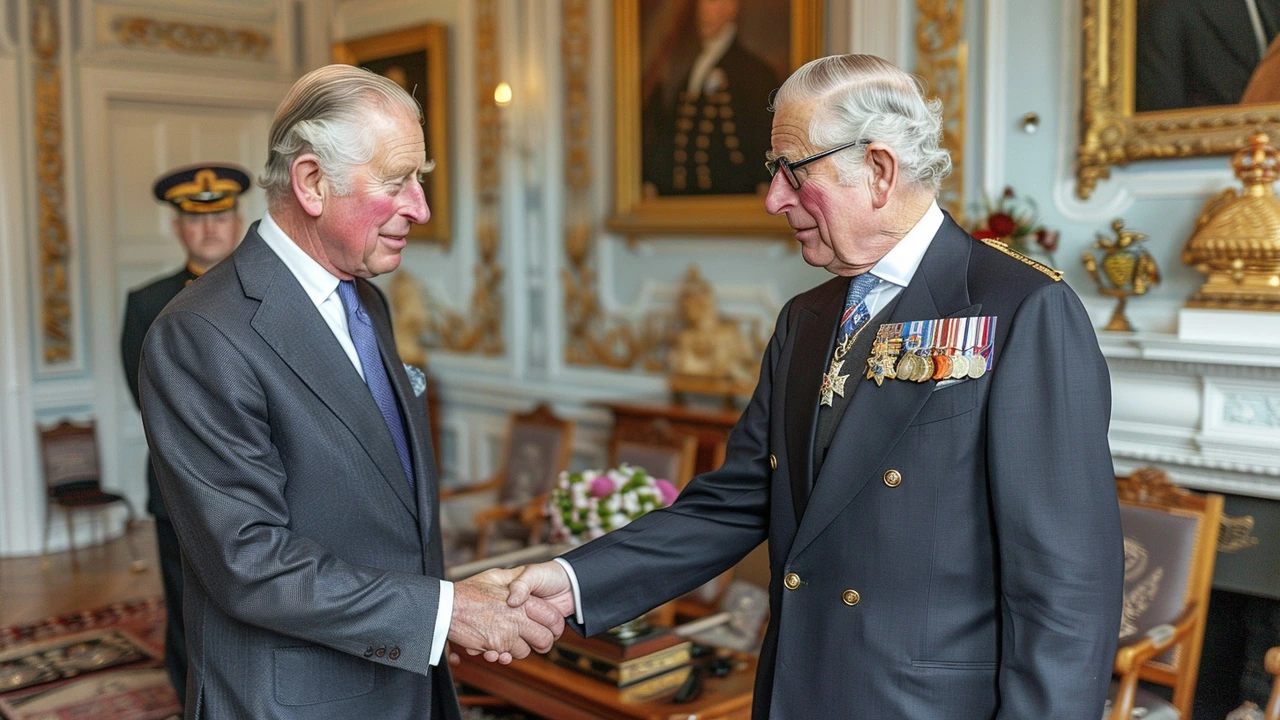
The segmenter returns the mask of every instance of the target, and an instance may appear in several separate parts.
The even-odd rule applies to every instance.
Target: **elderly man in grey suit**
[[[440,663],[447,640],[503,662],[548,648],[563,626],[563,617],[549,604],[514,610],[505,603],[511,573],[496,572],[454,584],[444,581],[434,465],[419,374],[397,357],[385,297],[367,278],[396,269],[412,223],[425,223],[429,216],[419,174],[429,171],[418,104],[396,84],[358,68],[334,64],[302,77],[282,102],[271,127],[269,156],[260,183],[268,190],[269,212],[250,228],[237,251],[167,306],[146,337],[140,376],[144,421],[160,485],[183,550],[186,588],[185,612],[190,657],[186,718],[316,719],[461,717],[447,663]]]
[[[532,566],[511,585],[513,606],[532,596],[550,599],[586,633],[595,634],[708,581],[767,539],[771,564],[771,616],[760,658],[752,717],[859,720],[1094,720],[1101,715],[1118,635],[1123,577],[1122,536],[1107,434],[1110,401],[1108,372],[1085,310],[1057,273],[994,243],[975,241],[937,206],[935,196],[951,162],[940,142],[941,113],[911,77],[877,57],[849,55],[814,60],[789,77],[775,98],[767,210],[788,216],[805,261],[836,276],[785,304],[764,357],[758,387],[731,436],[724,466],[694,479],[675,503],[546,564]]]

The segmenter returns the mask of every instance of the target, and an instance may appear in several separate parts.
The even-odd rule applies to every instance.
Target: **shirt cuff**
[[[581,625],[585,623],[580,588],[576,574],[571,565],[567,560],[558,557],[553,559],[557,563],[565,569],[570,581],[574,597],[575,617],[576,622]]]
[[[441,660],[448,637],[451,622],[454,597],[453,583],[441,579],[438,603],[438,610],[432,642],[432,647],[429,662],[431,666],[437,666]]]

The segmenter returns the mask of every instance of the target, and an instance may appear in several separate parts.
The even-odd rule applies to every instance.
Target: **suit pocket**
[[[954,670],[989,671],[996,669],[998,666],[998,662],[986,661],[969,662],[965,661],[936,661],[912,660],[911,665],[916,668],[931,669]]]
[[[274,648],[274,691],[276,702],[285,706],[303,706],[352,698],[372,692],[375,682],[375,668],[372,662],[326,648],[313,645],[309,646]]]
[[[921,425],[944,420],[971,411],[976,405],[980,381],[971,379],[948,385],[936,386],[930,395],[928,400],[910,424]]]

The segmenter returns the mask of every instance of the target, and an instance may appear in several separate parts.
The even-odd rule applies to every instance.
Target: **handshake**
[[[453,608],[448,638],[453,645],[462,647],[471,655],[483,655],[487,661],[508,664],[514,659],[524,658],[532,651],[546,653],[563,632],[566,618],[575,613],[574,595],[567,571],[555,561],[510,569],[492,569],[455,583]]]

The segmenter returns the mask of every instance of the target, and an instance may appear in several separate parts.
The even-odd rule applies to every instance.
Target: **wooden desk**
[[[615,417],[613,433],[617,434],[649,423],[658,418],[668,422],[677,433],[696,436],[698,443],[697,461],[695,467],[695,475],[717,469],[723,464],[728,435],[740,417],[741,412],[681,405],[614,403],[604,403]]]
[[[704,687],[698,699],[690,703],[678,704],[670,702],[670,696],[630,703],[621,702],[618,689],[576,671],[558,666],[541,656],[534,655],[505,666],[460,653],[460,663],[451,667],[454,679],[537,715],[553,720],[683,720],[694,716],[699,720],[750,720],[756,662],[753,658],[746,669],[736,670],[723,679],[704,675]]]

